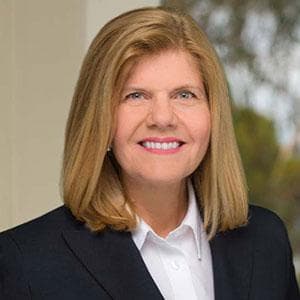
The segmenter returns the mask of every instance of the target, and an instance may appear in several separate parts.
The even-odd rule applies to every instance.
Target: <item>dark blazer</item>
[[[146,268],[144,263],[131,237],[131,233],[108,230],[97,234],[92,233],[81,223],[76,221],[68,209],[63,206],[39,218],[0,234],[0,299],[5,299],[72,300],[83,299],[92,300],[125,299],[154,300],[163,298]],[[300,296],[295,277],[295,272],[292,262],[292,255],[286,231],[280,219],[274,214],[267,210],[251,206],[249,224],[245,227],[219,234],[210,243],[213,262],[215,293],[215,300],[299,300]]]

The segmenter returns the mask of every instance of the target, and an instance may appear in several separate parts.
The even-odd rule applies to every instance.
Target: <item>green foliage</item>
[[[274,171],[273,178],[274,188],[277,192],[278,197],[283,199],[287,199],[299,202],[300,204],[300,159],[292,157],[290,159],[284,160],[279,161]]]
[[[280,150],[273,121],[270,120],[249,108],[235,107],[233,113],[236,136],[246,174],[249,190],[249,196],[250,202],[266,207],[270,208],[278,213],[284,220],[288,227],[294,250],[300,253],[300,222],[299,218],[300,212],[300,159],[295,157],[286,158],[280,155]]]
[[[267,205],[267,197],[271,183],[270,181],[276,159],[279,152],[279,147],[273,122],[265,117],[257,113],[253,110],[249,108],[235,108],[233,115],[237,140],[244,166],[249,188],[249,197],[252,202]]]
[[[300,221],[299,217],[300,213],[300,159],[296,157],[290,157],[290,158],[278,160],[275,166],[272,176],[272,184],[271,188],[273,195],[273,203],[275,204],[273,208],[276,211],[281,215],[288,227],[294,250],[300,253]]]

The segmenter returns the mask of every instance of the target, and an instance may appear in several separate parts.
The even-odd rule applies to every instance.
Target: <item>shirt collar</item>
[[[199,211],[195,194],[193,186],[190,179],[188,181],[188,209],[186,214],[182,222],[178,228],[185,226],[191,227],[195,239],[197,250],[197,255],[200,260],[201,258],[201,237],[202,237],[201,233],[203,225],[202,224],[202,220]],[[141,250],[149,233],[151,233],[156,236],[158,236],[147,223],[141,218],[139,218],[138,225],[136,229],[132,231],[132,237],[139,251]]]

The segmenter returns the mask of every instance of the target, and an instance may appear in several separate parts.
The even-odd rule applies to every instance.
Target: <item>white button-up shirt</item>
[[[205,300],[214,300],[214,291],[212,262],[210,249],[196,201],[195,194],[190,180],[188,183],[189,203],[187,213],[180,226],[168,234],[166,238],[159,237],[147,223],[140,219],[137,229],[132,232],[133,239],[151,275],[162,294],[165,299],[170,300],[181,300],[185,299],[194,300],[198,299]]]

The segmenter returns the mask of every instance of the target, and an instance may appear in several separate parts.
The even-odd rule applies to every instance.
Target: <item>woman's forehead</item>
[[[173,81],[176,79],[181,81],[185,81],[184,85],[196,85],[202,80],[199,65],[195,58],[191,54],[186,51],[180,50],[172,50],[174,49],[150,55],[145,55],[137,58],[125,67],[123,71],[123,76],[126,78],[125,83],[126,86],[131,85],[135,86],[136,82],[140,83],[144,81],[150,81],[160,83],[163,79],[166,81]]]

